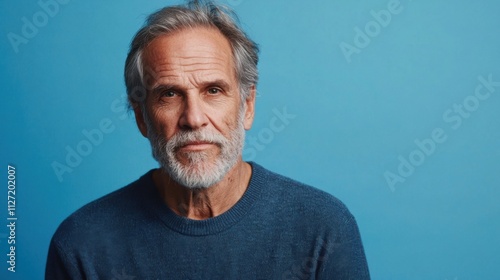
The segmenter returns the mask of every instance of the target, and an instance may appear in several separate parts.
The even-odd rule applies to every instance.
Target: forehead
[[[233,58],[229,41],[215,28],[199,27],[182,29],[171,34],[160,36],[156,38],[144,49],[143,56],[144,66],[148,68],[146,71],[153,71],[159,79],[187,73],[198,74],[202,72],[209,72],[213,74],[224,74],[231,78],[235,77],[233,66],[234,65]]]

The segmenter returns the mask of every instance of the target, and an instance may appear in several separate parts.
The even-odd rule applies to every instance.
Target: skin
[[[251,88],[249,97],[245,101],[241,98],[234,68],[234,63],[229,42],[218,30],[211,28],[197,27],[183,30],[156,38],[144,49],[143,60],[149,78],[146,82],[148,87],[148,94],[145,108],[156,132],[167,140],[181,130],[209,129],[221,133],[225,138],[230,138],[230,131],[236,127],[237,117],[241,102],[245,102],[244,111],[244,129],[250,130],[254,117],[255,87]],[[243,195],[249,183],[251,175],[251,167],[239,156],[238,161],[220,182],[206,189],[190,189],[175,182],[161,169],[154,170],[153,179],[158,191],[169,208],[179,215],[192,219],[201,220],[217,216],[230,209]],[[217,157],[221,149],[215,144],[194,142],[182,147],[176,154],[177,159],[183,164],[187,163],[184,153],[205,151],[213,158]],[[134,111],[138,127],[144,137],[148,138],[147,129],[140,106],[135,106]]]

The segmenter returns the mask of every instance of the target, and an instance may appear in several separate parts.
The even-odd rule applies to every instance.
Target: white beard
[[[181,130],[169,140],[155,132],[152,128],[150,121],[145,117],[146,122],[148,129],[148,137],[152,146],[153,156],[159,163],[162,169],[176,182],[185,187],[193,189],[208,188],[221,181],[227,173],[237,162],[241,155],[244,143],[245,130],[243,124],[244,115],[241,107],[238,115],[237,126],[230,133],[230,138],[228,139],[218,132],[206,129],[198,130]],[[192,141],[206,141],[217,145],[221,152],[212,159],[206,151],[198,151],[182,152],[183,158],[187,159],[187,163],[181,163],[178,157],[180,156],[179,148]]]

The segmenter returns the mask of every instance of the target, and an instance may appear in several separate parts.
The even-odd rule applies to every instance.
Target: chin
[[[169,164],[163,168],[175,182],[183,186],[192,189],[206,189],[220,182],[234,166],[236,161],[232,160],[228,162],[216,157],[215,158],[209,157],[202,153],[198,152],[190,152],[187,157],[180,160],[174,160]]]

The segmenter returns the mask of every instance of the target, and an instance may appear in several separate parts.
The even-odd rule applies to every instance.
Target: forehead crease
[[[163,71],[157,74],[157,81],[168,80],[172,81],[179,80],[184,80],[187,78],[193,79],[193,77],[197,81],[203,81],[213,79],[219,79],[223,80],[231,78],[228,74],[222,71],[217,71],[208,70],[204,71],[186,71],[182,74],[177,73],[170,71]]]
[[[194,71],[183,71],[181,74],[177,71],[169,70],[161,71],[156,73],[155,82],[156,85],[163,84],[176,84],[180,86],[184,86],[189,87],[202,85],[212,81],[220,80],[224,80],[229,83],[228,79],[232,79],[227,73],[219,70],[209,69],[201,71],[198,70]]]
[[[157,57],[150,59],[148,59],[147,64],[151,65],[153,69],[158,68],[158,69],[171,68],[176,68],[185,66],[198,65],[212,65],[220,67],[230,67],[231,60],[226,57],[222,57],[214,56],[206,55],[208,56],[183,56]]]
[[[208,55],[206,56],[174,56],[169,58],[154,60],[161,65],[165,64],[168,65],[176,65],[185,66],[195,64],[209,64],[207,65],[213,64],[222,66],[226,66],[232,61],[225,57],[220,57],[213,55]]]
[[[180,77],[186,74],[193,75],[198,78],[205,76],[215,76],[228,77],[233,76],[233,69],[229,65],[225,64],[223,60],[213,60],[204,62],[196,61],[185,61],[182,63],[178,63],[166,61],[159,63],[150,68],[152,69],[157,79],[166,78],[173,78]]]
[[[145,60],[144,66],[148,68],[154,76],[152,77],[155,84],[160,84],[165,83],[182,85],[195,84],[199,84],[213,80],[225,80],[229,81],[235,79],[234,59],[230,47],[213,41],[219,39],[213,37],[207,42],[207,38],[195,36],[179,34],[174,37],[162,37],[153,42],[146,50]]]
[[[213,67],[213,63],[209,65],[200,63],[193,63],[195,64],[184,65],[180,66],[176,65],[175,66],[167,65],[160,66],[153,68],[154,73],[157,78],[170,77],[179,77],[188,74],[191,76],[199,77],[204,76],[230,76],[232,72],[230,69],[228,74],[227,69],[217,67]]]

